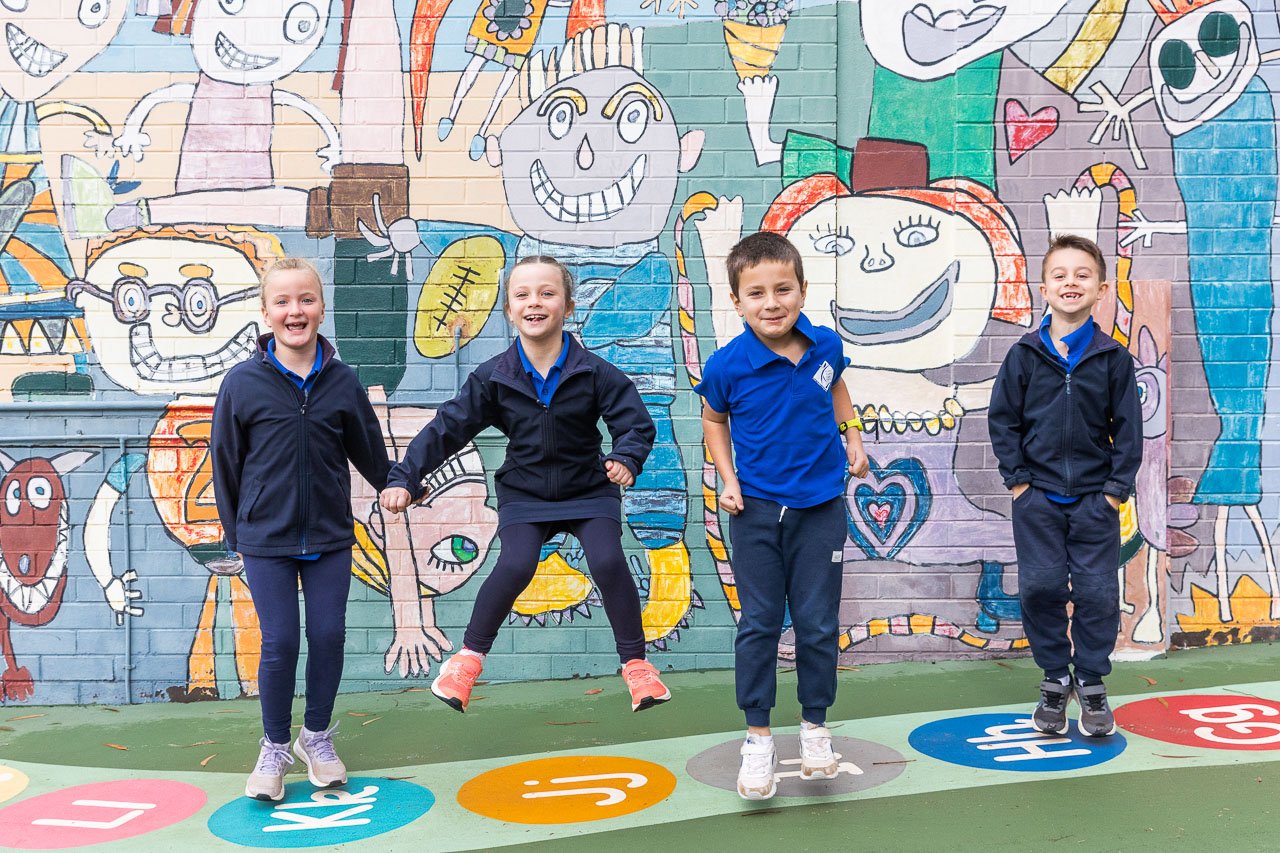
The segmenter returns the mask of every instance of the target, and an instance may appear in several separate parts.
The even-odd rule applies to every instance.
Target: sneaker
[[[662,682],[655,667],[645,659],[634,659],[625,663],[622,669],[622,676],[630,692],[633,712],[650,708],[670,700],[672,695]]]
[[[262,801],[280,801],[284,795],[284,778],[290,765],[294,764],[294,758],[290,754],[288,744],[277,744],[264,737],[260,740],[261,750],[254,769],[246,783],[245,796]]]
[[[293,752],[304,764],[307,768],[310,781],[314,786],[321,788],[335,787],[345,785],[347,781],[346,767],[336,753],[332,741],[332,733],[337,729],[337,722],[324,731],[316,732],[311,731],[304,726],[293,745]]]
[[[454,655],[442,666],[440,673],[431,685],[431,692],[442,701],[459,712],[465,713],[473,687],[483,668],[483,656],[473,653],[462,652]]]
[[[831,779],[836,777],[838,770],[838,761],[832,750],[830,732],[825,726],[801,727],[800,734],[801,767],[800,774],[802,779]]]
[[[1036,729],[1045,734],[1064,734],[1068,729],[1067,709],[1073,690],[1070,684],[1064,685],[1053,679],[1044,679],[1039,686],[1040,698],[1033,714],[1033,723]]]
[[[737,779],[737,791],[740,797],[747,800],[765,800],[773,797],[776,792],[776,783],[775,772],[777,761],[772,737],[766,739],[753,735],[748,735],[740,750],[741,758],[740,770]]]
[[[1087,685],[1076,682],[1075,693],[1080,706],[1080,716],[1078,722],[1078,730],[1082,735],[1094,737],[1110,736],[1115,730],[1115,721],[1113,712],[1109,706],[1105,685],[1101,683]]]

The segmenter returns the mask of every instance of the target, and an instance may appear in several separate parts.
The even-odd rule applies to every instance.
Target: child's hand
[[[721,494],[718,501],[720,508],[732,515],[736,515],[740,513],[744,507],[743,498],[739,487],[730,488],[726,487]]]
[[[625,465],[615,460],[607,459],[605,462],[605,468],[608,479],[615,484],[625,487],[629,487],[633,485],[635,481],[635,476]]]
[[[1016,500],[1031,486],[1027,483],[1021,483],[1013,486],[1011,490],[1013,500]]]
[[[848,462],[848,468],[853,477],[858,478],[864,478],[869,472],[869,460],[865,451],[860,442],[856,445],[851,444],[846,446]]]
[[[1104,493],[1104,497],[1113,509],[1119,511],[1123,502],[1118,498],[1108,493]]]
[[[412,502],[412,496],[406,488],[392,487],[381,491],[379,502],[382,508],[394,514],[398,514],[406,510]]]

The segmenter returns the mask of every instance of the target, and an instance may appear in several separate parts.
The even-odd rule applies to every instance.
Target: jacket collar
[[[496,379],[511,387],[521,391],[536,399],[537,395],[533,387],[531,378],[525,370],[516,344],[514,340],[510,347],[499,356],[492,375]],[[564,366],[561,371],[561,382],[573,374],[591,370],[591,364],[588,358],[588,353],[574,335],[566,333],[567,341]]]
[[[317,343],[321,353],[321,361],[320,370],[322,371],[336,355],[336,348],[322,335],[317,335]],[[272,333],[267,333],[257,338],[257,351],[254,357],[264,365],[275,369],[268,360],[268,344],[274,337]]]
[[[772,350],[761,341],[751,327],[744,320],[745,341],[747,356],[753,370],[758,370],[765,365],[776,360],[785,358]],[[810,341],[809,350],[816,342],[816,338],[813,324],[804,314],[800,313],[793,328]]]
[[[1122,345],[1110,335],[1102,331],[1096,322],[1091,319],[1090,323],[1093,329],[1093,335],[1080,359],[1080,363],[1098,353],[1113,349],[1123,349]],[[1050,354],[1044,351],[1041,340],[1039,326],[1020,337],[1014,346],[1025,346],[1029,347],[1040,356],[1061,368],[1061,364],[1052,358]]]

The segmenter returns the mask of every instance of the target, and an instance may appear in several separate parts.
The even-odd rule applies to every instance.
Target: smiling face
[[[561,338],[566,315],[573,310],[573,302],[568,296],[561,271],[557,267],[544,263],[520,264],[513,268],[507,283],[506,315],[524,342],[543,342]]]
[[[737,312],[762,342],[779,344],[786,343],[805,304],[806,284],[797,280],[794,266],[786,261],[766,260],[742,270],[739,275],[737,293],[732,295]]]
[[[114,383],[138,393],[214,393],[225,371],[253,354],[259,330],[257,271],[247,256],[233,246],[193,239],[142,237],[109,247],[91,261],[85,280],[71,283],[67,294],[84,311],[87,330],[101,366]]]
[[[875,195],[857,195],[826,200],[796,220],[788,235],[801,252],[813,291],[814,312],[832,311],[825,317],[809,315],[817,322],[834,322],[857,364],[900,371],[929,369],[952,363],[971,351],[989,321],[997,290],[997,268],[988,238],[965,217],[916,200]]]
[[[654,239],[665,225],[675,194],[677,175],[681,166],[681,142],[670,108],[655,88],[630,68],[615,66],[582,72],[549,87],[507,126],[498,141],[507,201],[519,228],[537,239],[603,248]]]
[[[20,101],[32,101],[45,95],[100,52],[114,36],[123,19],[129,0],[0,0],[0,25],[4,29],[5,49],[0,51],[0,90]]]
[[[58,609],[43,613],[50,603],[59,603],[65,586],[68,538],[68,515],[63,487],[57,471],[47,458],[30,458],[17,463],[0,478],[0,584],[0,612],[22,624],[42,624],[42,616],[51,617]]]
[[[1220,0],[1197,9],[1174,22],[1156,35],[1149,51],[1149,61],[1158,110],[1169,133],[1176,137],[1219,115],[1236,102],[1258,70],[1260,61],[1251,12],[1241,0]]]
[[[282,269],[271,272],[263,286],[262,310],[263,318],[274,336],[278,348],[305,354],[312,353],[324,315],[323,292],[321,283],[310,269]]]
[[[1097,264],[1093,257],[1083,250],[1067,247],[1054,250],[1044,259],[1043,282],[1040,287],[1041,294],[1054,316],[1073,325],[1084,322],[1101,296],[1106,292],[1108,285],[1102,280]]]
[[[202,72],[213,79],[245,85],[278,80],[297,70],[314,52],[322,40],[329,18],[329,0],[200,0],[192,17],[191,36],[195,58]]]
[[[1045,27],[1067,4],[1068,0],[1009,0],[991,2],[956,0],[865,0],[862,4],[862,28],[866,44],[878,64],[905,77],[920,80],[939,79],[982,57],[1002,49]]]

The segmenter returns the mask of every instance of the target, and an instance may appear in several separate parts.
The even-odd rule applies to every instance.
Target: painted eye
[[[565,137],[572,126],[574,118],[574,109],[568,101],[562,101],[552,108],[548,114],[548,129],[552,137],[556,139],[561,139]]]
[[[929,223],[919,223],[908,225],[895,232],[898,243],[904,247],[919,247],[929,245],[938,239],[939,233],[937,227]]]
[[[441,564],[444,569],[459,570],[479,557],[479,546],[468,537],[455,535],[438,541],[431,552],[433,558]]]
[[[5,506],[9,515],[14,516],[18,514],[21,504],[21,487],[17,480],[11,480],[5,489]]]
[[[245,0],[219,0],[219,3],[224,13],[231,15],[235,15],[244,9]]]
[[[284,35],[287,40],[294,43],[301,43],[314,39],[320,29],[320,15],[316,8],[310,3],[303,2],[296,4],[290,8],[284,19],[283,30]]]
[[[51,503],[53,491],[49,480],[44,477],[34,477],[27,484],[27,496],[32,505],[39,510],[47,509]]]
[[[635,144],[643,135],[649,122],[650,110],[648,103],[642,100],[637,100],[627,105],[620,111],[617,121],[619,135],[625,142]]]
[[[190,280],[182,291],[182,310],[192,329],[199,331],[207,331],[212,324],[215,314],[217,301],[213,286],[206,280]]]
[[[1160,49],[1158,64],[1162,75],[1169,86],[1176,90],[1184,90],[1192,84],[1196,75],[1196,61],[1191,47],[1181,40],[1172,40],[1165,43]]]
[[[26,10],[30,0],[0,0],[0,4],[6,9],[13,12],[22,12]]]
[[[1235,18],[1225,12],[1212,12],[1204,18],[1199,29],[1198,38],[1202,50],[1210,57],[1221,58],[1237,52],[1240,47],[1240,28]]]
[[[110,14],[110,5],[109,0],[81,0],[78,13],[79,22],[86,27],[92,29],[99,27],[106,21]]]
[[[113,299],[116,318],[122,322],[138,322],[145,319],[149,314],[149,298],[145,287],[141,281],[135,278],[124,278],[117,281],[113,291]]]
[[[852,251],[856,245],[852,237],[844,234],[830,233],[813,239],[814,248],[819,252],[839,257]]]

